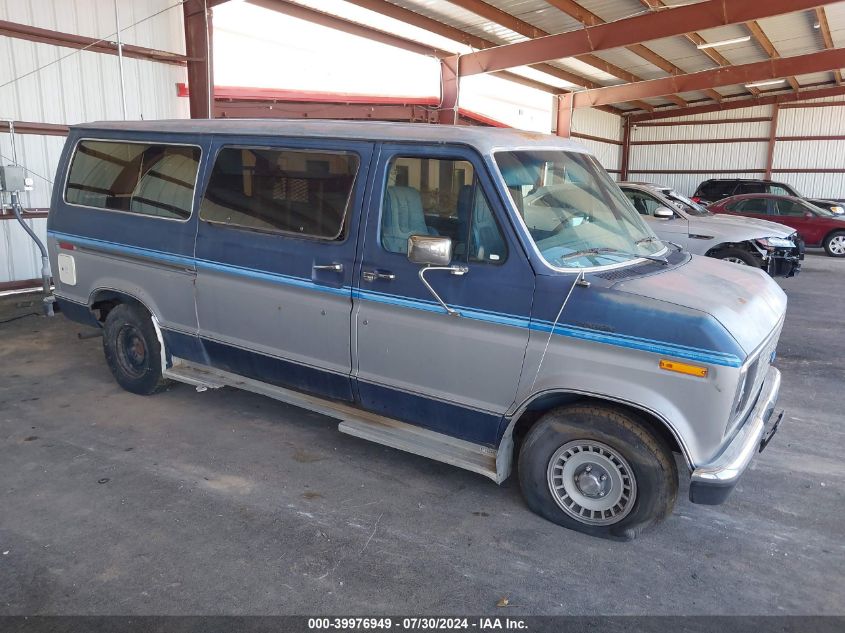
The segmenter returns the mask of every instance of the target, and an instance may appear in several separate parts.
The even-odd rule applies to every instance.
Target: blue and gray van
[[[230,386],[262,394],[340,419],[340,431],[467,469],[502,483],[515,466],[528,507],[555,523],[600,537],[630,538],[669,515],[678,492],[678,465],[691,471],[690,499],[712,505],[726,498],[757,451],[767,444],[783,414],[775,412],[781,374],[771,366],[786,310],[785,293],[762,271],[691,255],[658,239],[595,159],[580,145],[552,136],[501,129],[364,122],[256,120],[182,120],[91,123],[72,127],[59,165],[47,230],[58,303],[67,317],[102,329],[106,360],[120,386],[136,394],[152,394],[174,380],[204,389]],[[554,185],[554,205],[531,193]]]

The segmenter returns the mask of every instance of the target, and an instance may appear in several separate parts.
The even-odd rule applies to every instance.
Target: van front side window
[[[414,157],[396,157],[391,163],[388,172],[382,209],[381,228],[381,243],[388,252],[406,254],[408,239],[411,235],[438,235],[452,238],[454,261],[500,263],[506,259],[507,251],[505,241],[471,163],[461,160]]]
[[[200,219],[208,222],[230,225],[248,229],[285,233],[331,240],[344,238],[347,211],[359,163],[358,156],[352,153],[285,149],[225,147],[218,153],[200,208]]]
[[[164,218],[184,220],[190,217],[200,154],[199,147],[125,142],[82,140],[78,143],[70,168],[65,193],[65,201],[70,204]]]

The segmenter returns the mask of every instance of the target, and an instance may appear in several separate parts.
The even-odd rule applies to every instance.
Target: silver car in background
[[[777,223],[758,219],[713,214],[704,207],[667,187],[649,183],[622,182],[618,184],[640,215],[647,221],[660,239],[676,243],[691,253],[764,269],[772,276],[792,277],[799,271],[803,253],[803,244],[794,229]]]

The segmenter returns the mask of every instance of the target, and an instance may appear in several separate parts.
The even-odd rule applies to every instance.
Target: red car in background
[[[800,198],[790,196],[767,194],[745,194],[725,198],[708,206],[709,210],[715,213],[723,213],[740,216],[759,218],[779,223],[796,229],[806,246],[822,246],[830,257],[845,257],[845,218],[814,205]]]

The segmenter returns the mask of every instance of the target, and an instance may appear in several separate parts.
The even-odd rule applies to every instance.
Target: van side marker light
[[[671,371],[702,378],[706,377],[709,373],[707,368],[679,362],[662,359],[659,362],[659,367],[664,370]]]

